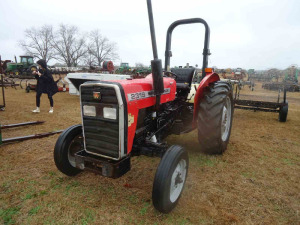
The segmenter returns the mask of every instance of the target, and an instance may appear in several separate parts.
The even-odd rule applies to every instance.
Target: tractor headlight
[[[112,119],[116,120],[117,116],[117,113],[116,108],[104,107],[103,110],[103,117],[107,119]]]
[[[86,116],[90,116],[95,117],[96,115],[96,108],[97,107],[93,106],[84,105],[83,108],[83,115]]]

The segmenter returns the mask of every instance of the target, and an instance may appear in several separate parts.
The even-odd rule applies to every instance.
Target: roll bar
[[[189,19],[186,19],[178,20],[172,23],[169,27],[167,31],[166,43],[165,58],[165,71],[170,71],[170,57],[172,56],[171,47],[171,43],[172,33],[175,27],[179,25],[189,24],[198,23],[202,23],[205,27],[205,37],[204,42],[203,57],[202,74],[202,78],[204,78],[205,74],[205,68],[207,67],[208,63],[208,57],[210,54],[209,47],[210,33],[210,29],[206,21],[200,18],[193,18]]]
[[[158,109],[160,104],[160,96],[164,91],[162,63],[160,59],[158,59],[157,47],[156,40],[153,15],[151,0],[147,0],[147,4],[149,21],[151,37],[153,54],[153,60],[151,60],[151,64],[153,81],[154,94],[156,95],[156,109]],[[205,27],[205,36],[203,54],[202,79],[205,75],[205,69],[208,64],[208,56],[210,55],[209,46],[210,30],[208,25],[204,19],[198,18],[192,18],[190,19],[185,19],[176,21],[171,24],[168,29],[167,34],[166,42],[165,59],[165,71],[170,71],[170,57],[172,56],[171,49],[171,41],[172,33],[175,27],[179,25],[197,23],[202,23]]]

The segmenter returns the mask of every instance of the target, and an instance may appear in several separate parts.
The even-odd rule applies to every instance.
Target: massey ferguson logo
[[[93,92],[93,98],[97,100],[100,100],[101,98],[101,93],[99,92]]]

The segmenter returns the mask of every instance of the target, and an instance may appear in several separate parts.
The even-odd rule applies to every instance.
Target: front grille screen
[[[83,119],[83,125],[85,140],[86,151],[94,154],[108,156],[114,158],[119,158],[119,117],[118,102],[116,94],[115,89],[111,87],[93,86],[81,86],[81,106],[94,106],[96,110],[96,116],[86,116],[82,113]],[[112,119],[108,119],[104,118],[103,113],[103,107],[115,108],[117,113],[116,120]]]

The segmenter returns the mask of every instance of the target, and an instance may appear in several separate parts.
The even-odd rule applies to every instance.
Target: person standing
[[[36,79],[37,79],[36,94],[36,109],[31,112],[38,113],[40,112],[40,98],[43,93],[47,93],[50,104],[50,108],[49,113],[53,113],[53,108],[54,102],[52,96],[59,91],[57,85],[54,80],[50,71],[48,70],[46,61],[42,59],[41,59],[37,61],[37,62],[39,69],[38,71],[34,71],[33,74],[34,74]]]

